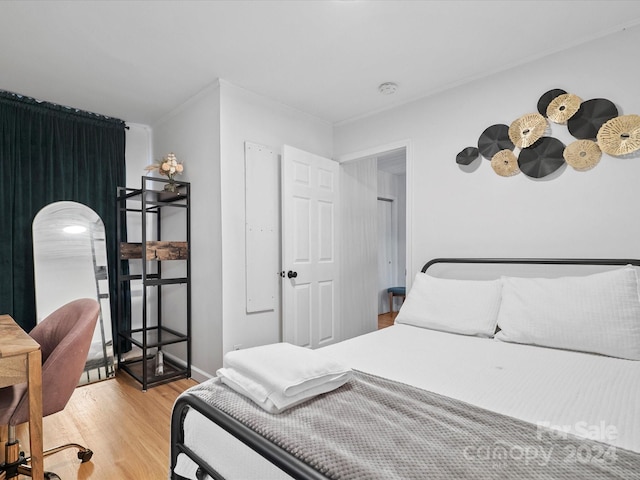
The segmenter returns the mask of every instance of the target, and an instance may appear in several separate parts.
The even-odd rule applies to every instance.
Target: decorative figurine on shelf
[[[174,153],[170,153],[154,164],[146,166],[145,170],[149,172],[152,171],[157,170],[159,174],[168,177],[169,183],[164,186],[164,191],[176,192],[177,189],[174,178],[177,175],[182,174],[184,167],[182,163],[178,161]]]

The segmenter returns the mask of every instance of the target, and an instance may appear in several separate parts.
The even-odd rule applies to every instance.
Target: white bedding
[[[451,334],[405,325],[394,326],[323,348],[323,352],[355,369],[410,384],[536,424],[540,422],[557,426],[569,427],[569,432],[582,436],[592,435],[596,428],[589,428],[590,432],[581,432],[587,427],[614,427],[617,431],[616,438],[597,438],[606,443],[640,452],[640,361],[626,360],[598,355],[502,342],[491,339]]]
[[[558,429],[640,453],[640,362],[570,351],[508,343],[491,339],[452,334],[406,325],[399,324],[323,348],[322,352],[352,368],[412,385],[533,423]],[[186,417],[185,443],[205,458],[227,478],[244,480],[288,477],[242,444],[235,442],[211,422],[191,411]]]

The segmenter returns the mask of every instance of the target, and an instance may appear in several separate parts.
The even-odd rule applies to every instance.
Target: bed
[[[319,354],[349,368],[354,374],[345,384],[277,414],[269,413],[215,378],[187,390],[177,400],[172,411],[170,477],[174,479],[233,479],[420,478],[640,478],[640,301],[637,272],[640,260],[512,259],[436,259],[428,262],[417,276],[393,326],[319,349]]]

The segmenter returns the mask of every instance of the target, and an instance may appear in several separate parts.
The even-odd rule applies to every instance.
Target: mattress
[[[640,375],[640,362],[584,353],[503,342],[491,339],[452,334],[405,325],[394,326],[323,348],[324,352],[356,369],[406,383],[532,423],[556,428],[579,436],[592,438],[603,429],[600,441],[640,453]]]
[[[355,369],[415,386],[547,428],[597,440],[618,447],[640,452],[640,363],[636,361],[611,358],[605,356],[502,342],[492,339],[452,334],[406,325],[395,325],[390,327],[322,348],[324,353]],[[185,443],[228,479],[281,479],[290,477],[195,411],[188,411],[185,420]],[[181,454],[176,471],[186,478],[195,478],[196,465]]]

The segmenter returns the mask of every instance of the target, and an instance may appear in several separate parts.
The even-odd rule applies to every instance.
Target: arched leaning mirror
[[[104,225],[97,213],[85,205],[69,201],[62,201],[49,204],[40,210],[32,222],[37,323],[41,321],[58,308],[73,300],[81,298],[96,298],[100,304],[100,313],[85,367],[80,383],[84,384],[115,376],[114,359],[105,235]]]

